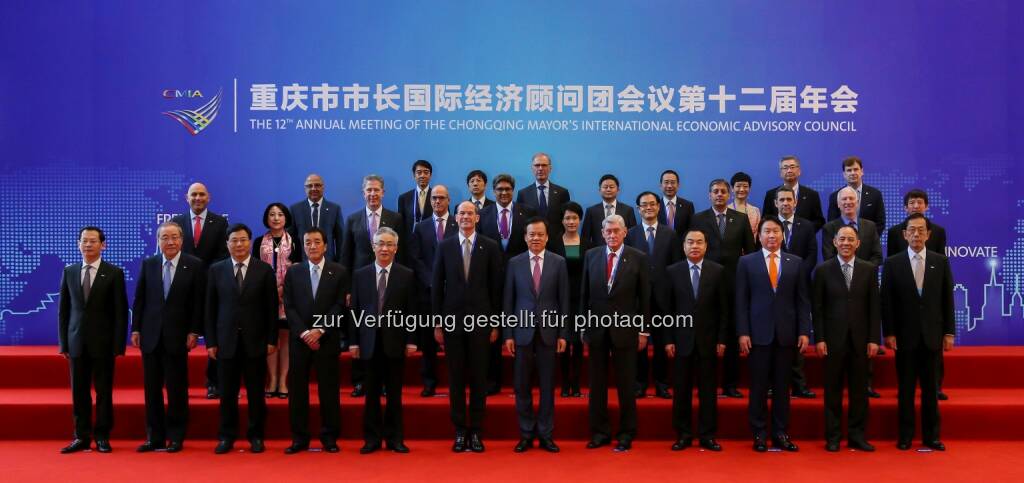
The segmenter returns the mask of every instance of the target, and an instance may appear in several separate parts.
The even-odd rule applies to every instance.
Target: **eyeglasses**
[[[322,183],[312,183],[308,184],[304,184],[305,188],[309,189],[316,188],[321,188],[325,185]]]

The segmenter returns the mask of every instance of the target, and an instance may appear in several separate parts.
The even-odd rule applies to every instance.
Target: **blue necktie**
[[[169,260],[167,260],[164,265],[163,278],[162,277],[163,289],[163,295],[166,301],[172,282],[172,274],[171,270],[173,266],[172,262]]]
[[[647,234],[648,234],[647,238],[648,254],[653,256],[654,250],[654,244],[655,240],[654,231],[654,227],[647,227]]]
[[[312,265],[311,280],[312,291],[314,299],[315,299],[318,290],[319,280],[320,282],[319,265]]]
[[[547,186],[545,185],[538,186],[539,194],[539,202],[538,211],[541,216],[547,216],[548,208],[547,199],[545,194]]]
[[[698,265],[693,265],[691,268],[692,271],[691,276],[691,283],[693,291],[694,298],[696,301],[698,294],[698,289],[700,277],[700,269]]]

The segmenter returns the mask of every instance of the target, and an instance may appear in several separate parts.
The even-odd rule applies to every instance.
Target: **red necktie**
[[[194,247],[198,247],[200,239],[202,232],[202,225],[201,221],[202,221],[201,217],[195,215],[193,230]]]
[[[615,252],[610,252],[608,258],[606,270],[606,281],[610,284],[612,280],[612,277],[614,265]]]

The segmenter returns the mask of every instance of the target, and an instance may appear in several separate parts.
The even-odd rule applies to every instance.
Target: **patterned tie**
[[[166,300],[172,283],[172,273],[173,263],[169,260],[167,260],[164,265],[163,278],[162,277],[164,299]]]
[[[88,301],[90,295],[92,282],[91,278],[90,273],[93,267],[90,265],[85,265],[85,275],[82,284],[83,296],[85,301]]]
[[[547,185],[538,186],[539,193],[539,197],[538,210],[540,215],[546,217],[548,213],[548,206],[546,192]]]
[[[438,242],[442,241],[444,236],[445,220],[444,218],[438,218],[437,222],[436,235]]]
[[[610,252],[608,258],[606,269],[606,280],[607,284],[610,288],[612,281],[613,270],[614,266],[615,252]]]
[[[311,268],[310,283],[311,281],[312,293],[315,300],[320,280],[320,270],[318,265],[312,265]]]
[[[470,272],[470,266],[472,245],[469,238],[466,238],[463,242],[463,252],[462,256],[463,260],[464,272],[465,279],[468,281],[469,276]]]
[[[235,277],[236,282],[238,287],[241,291],[244,280],[243,276],[242,269],[244,265],[241,263],[236,263],[235,268],[236,268]]]
[[[606,204],[605,207],[605,219],[613,214],[614,214],[614,206],[611,204]]]
[[[788,249],[789,245],[791,236],[791,222],[787,220],[783,221],[784,229],[784,244]]]
[[[482,202],[478,200],[473,202],[475,204],[478,211],[482,209]]]
[[[541,281],[541,258],[537,255],[533,255],[532,259],[534,263],[532,274],[533,280],[533,286],[535,294],[539,294],[540,285]]]
[[[720,237],[724,239],[726,228],[726,222],[724,213],[717,215],[718,225],[718,229]]]
[[[377,217],[377,212],[370,212],[369,229],[369,237],[372,246],[373,237],[377,232],[379,227],[379,223]]]
[[[423,220],[423,207],[425,206],[426,194],[426,190],[420,190],[418,197],[418,202],[416,207],[414,207],[415,211],[414,220],[417,222]]]
[[[851,286],[852,276],[852,266],[848,263],[844,263],[842,266],[842,270],[845,281],[846,287],[849,290]]]
[[[667,221],[670,228],[674,230],[675,226],[674,227],[676,212],[676,207],[674,202],[668,202]]]
[[[194,218],[193,233],[193,237],[194,247],[198,247],[200,240],[202,232],[202,220],[200,216],[195,216]]]
[[[499,226],[500,235],[503,240],[508,240],[510,237],[510,233],[508,215],[508,208],[502,209],[500,221]]]
[[[773,291],[777,289],[778,281],[778,268],[775,260],[778,254],[772,253],[769,256],[769,275],[770,281]]]
[[[380,272],[377,285],[378,299],[377,304],[378,310],[378,314],[382,314],[384,305],[384,299],[386,291],[387,281],[387,270],[383,268]]]
[[[924,268],[923,259],[920,254],[915,254],[913,259],[914,261],[913,268],[916,287],[918,291],[919,295],[923,293],[924,273]]]
[[[694,299],[696,300],[698,296],[698,291],[700,276],[700,267],[697,265],[692,265],[691,270],[691,284],[692,286]]]
[[[311,210],[312,226],[315,227],[319,227],[319,202],[314,202],[311,206]]]
[[[647,250],[649,255],[653,256],[654,251],[655,239],[655,231],[654,227],[648,227],[646,231],[647,231]]]

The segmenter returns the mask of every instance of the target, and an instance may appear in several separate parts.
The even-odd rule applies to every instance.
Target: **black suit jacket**
[[[819,193],[813,189],[803,184],[799,184],[799,188],[797,204],[795,212],[796,216],[810,221],[814,225],[816,233],[825,223]],[[774,202],[776,197],[777,187],[771,189],[766,193],[762,208],[762,218],[773,217],[777,216],[778,212]]]
[[[596,247],[605,245],[605,241],[602,233],[602,224],[605,217],[604,203],[603,201],[587,208],[585,214],[582,226],[579,234],[587,239],[587,245],[591,247]],[[626,223],[627,230],[637,225],[633,207],[625,203],[621,200],[617,200],[615,207],[616,214],[622,216]]]
[[[133,306],[131,331],[140,333],[140,346],[143,353],[151,353],[161,345],[168,354],[183,354],[187,352],[187,337],[189,333],[203,334],[203,305],[205,298],[205,279],[206,269],[199,258],[181,252],[166,301],[163,292],[163,255],[152,256],[143,261],[138,278]]]
[[[266,355],[267,345],[277,345],[278,302],[276,280],[273,270],[269,265],[254,257],[250,257],[246,274],[240,291],[235,279],[233,259],[229,258],[213,264],[208,270],[205,309],[205,329],[206,347],[218,347],[217,358],[230,359],[234,357],[239,343],[245,344],[246,354],[251,358]]]
[[[323,329],[323,334],[320,340],[320,350],[332,352],[340,352],[341,342],[349,315],[345,308],[345,297],[350,292],[351,278],[347,269],[338,262],[325,261],[321,272],[316,295],[312,291],[309,260],[290,266],[286,274],[283,289],[282,300],[292,339],[297,341],[306,330]]]
[[[665,314],[672,308],[671,299],[671,288],[667,274],[666,268],[682,259],[682,245],[674,231],[664,224],[659,223],[655,232],[654,253],[647,253],[648,247],[644,225],[640,224],[630,229],[627,234],[625,244],[646,253],[650,272],[652,312]]]
[[[431,217],[432,213],[432,209],[430,203],[430,187],[427,188],[427,194],[424,205],[418,206],[418,187],[401,194],[398,198],[398,213],[401,215],[403,224],[399,234],[403,237],[411,234],[416,224],[423,220]]]
[[[319,226],[327,235],[325,242],[327,247],[326,256],[329,261],[340,262],[345,228],[345,222],[340,205],[322,198],[320,202]],[[292,224],[289,230],[295,244],[300,248],[298,257],[301,261],[306,259],[303,248],[304,242],[303,237],[305,232],[312,227],[311,209],[308,198],[293,204],[289,209],[292,219]]]
[[[430,301],[429,293],[432,281],[432,272],[437,248],[439,244],[436,237],[436,227],[432,215],[426,219],[416,224],[408,246],[409,258],[412,262],[412,267],[420,284],[421,290],[425,291],[420,300]],[[453,216],[449,214],[445,219],[444,238],[458,237],[458,226]]]
[[[493,200],[485,197],[484,199],[483,206],[480,207],[480,210],[483,210],[485,208],[496,204],[497,203]],[[466,200],[472,203],[474,203],[474,202],[471,198]]]
[[[93,277],[89,299],[85,301],[82,286],[82,262],[66,266],[63,272],[60,291],[60,303],[58,315],[58,335],[61,353],[66,353],[71,357],[88,356],[92,358],[111,357],[125,354],[128,320],[128,307],[123,270],[102,260]]]
[[[537,214],[534,210],[524,204],[513,203],[510,212],[511,218],[510,235],[507,247],[502,249],[498,217],[501,208],[496,204],[484,208],[480,213],[480,219],[477,227],[477,231],[498,243],[498,248],[503,250],[502,267],[506,265],[509,259],[527,250],[525,239],[526,221]]]
[[[181,226],[183,232],[182,251],[187,254],[195,256],[201,259],[206,267],[229,256],[226,245],[228,224],[227,219],[222,216],[208,210],[203,226],[198,247],[194,245],[192,216],[196,216],[190,211],[184,214],[174,216],[171,220]]]
[[[826,342],[830,353],[840,354],[840,350],[845,347],[848,338],[852,338],[852,345],[858,350],[865,351],[867,342],[880,343],[881,306],[877,278],[877,268],[869,262],[855,257],[850,288],[847,289],[840,262],[834,257],[819,264],[814,271],[812,295],[812,320],[814,328],[815,342]]]
[[[885,229],[886,223],[885,209],[882,194],[878,189],[863,183],[862,187],[860,204],[858,216],[873,221],[880,232]],[[839,190],[838,189],[830,194],[828,202],[828,221],[840,218],[841,214],[837,201],[837,197]]]
[[[818,250],[816,234],[816,230],[810,221],[794,216],[789,239],[784,240],[782,247],[782,251],[798,256],[803,260],[802,267],[810,285],[810,278],[818,261]]]
[[[675,315],[688,315],[692,317],[690,327],[683,324],[665,330],[665,343],[676,345],[677,358],[689,356],[696,349],[700,357],[716,357],[716,344],[726,344],[729,302],[725,284],[724,267],[705,258],[701,266],[697,298],[694,299],[689,261],[685,259],[668,267],[667,274],[671,288],[673,305],[671,313]]]
[[[366,207],[362,207],[357,212],[353,213],[347,218],[342,249],[341,263],[351,271],[370,264],[376,259],[372,247],[370,235],[367,225]],[[402,216],[395,212],[382,208],[378,227],[389,227],[399,233],[399,252],[396,257],[403,252],[401,241],[404,237],[402,230]]]
[[[590,247],[586,243],[584,237],[580,236],[580,256],[575,259],[571,259],[566,256],[566,250],[563,242],[561,236],[553,238],[549,238],[547,249],[552,252],[557,254],[565,259],[569,278],[570,294],[570,313],[574,315],[580,313],[580,309],[579,299],[582,276],[586,253]]]
[[[353,315],[350,321],[350,347],[358,345],[360,349],[360,359],[370,360],[377,350],[383,350],[387,358],[399,358],[404,356],[406,344],[416,344],[415,331],[415,326],[408,327],[404,325],[402,317],[414,316],[417,312],[417,283],[412,269],[393,262],[388,273],[382,310],[378,311],[377,264],[367,265],[355,271],[352,290],[352,307]],[[397,319],[389,323],[385,319],[377,320],[375,325],[371,327],[364,323],[367,316],[381,316],[390,314]]]
[[[941,351],[943,335],[955,335],[953,291],[953,280],[948,258],[941,254],[928,250],[925,256],[925,273],[922,293],[918,295],[909,254],[905,251],[888,258],[884,263],[881,287],[881,298],[884,336],[896,336],[899,349],[912,349],[922,343],[930,351]]]
[[[883,261],[880,238],[880,234],[872,221],[860,218],[857,221],[857,227],[861,244],[856,253],[857,257],[870,262],[877,267],[881,265]],[[836,233],[844,224],[841,218],[826,223],[822,229],[822,256],[823,260],[836,257],[837,253],[833,240]]]
[[[905,220],[899,224],[895,225],[888,230],[887,247],[886,252],[888,258],[898,253],[908,249],[908,245],[903,236],[903,231],[906,227],[906,222]],[[947,241],[945,229],[936,223],[926,219],[927,224],[931,233],[929,238],[926,243],[926,248],[931,251],[946,255],[946,247]]]
[[[708,248],[705,258],[716,262],[724,266],[726,273],[726,284],[731,287],[739,258],[752,252],[756,249],[752,231],[747,215],[731,209],[726,209],[726,224],[725,237],[720,237],[718,229],[716,215],[713,208],[696,213],[693,219],[693,227],[699,229],[705,234],[708,244]]]
[[[462,248],[458,236],[447,238],[439,245],[433,269],[431,288],[433,315],[455,315],[461,331],[462,322],[461,317],[465,315],[492,315],[501,311],[503,272],[501,247],[497,242],[476,232],[476,240],[472,251],[468,280],[465,275],[462,258]]]
[[[607,251],[606,245],[592,248],[586,252],[581,286],[580,309],[584,314],[588,310],[595,316],[610,315],[618,319],[623,316],[641,316],[646,323],[650,322],[651,302],[649,275],[650,271],[646,254],[634,248],[623,245],[621,254],[610,291],[606,281]],[[599,334],[607,332],[613,345],[618,349],[636,348],[638,344],[638,335],[641,331],[639,327],[632,326],[614,327],[607,328],[599,327],[586,327],[583,332],[583,340],[589,344]]]
[[[536,332],[539,331],[542,343],[548,346],[554,346],[557,339],[568,339],[573,321],[570,313],[569,294],[572,288],[569,284],[568,272],[566,268],[565,259],[549,250],[545,250],[542,266],[539,292],[535,290],[533,284],[531,253],[527,252],[516,256],[511,259],[507,268],[503,292],[503,312],[508,316],[515,317],[516,325],[504,327],[502,336],[504,340],[514,340],[516,345],[529,345],[533,340]],[[561,316],[568,316],[562,320]]]
[[[677,195],[675,202],[676,206],[674,230],[680,240],[685,240],[685,234],[691,225],[693,215],[695,214],[695,209],[694,204],[690,201]],[[667,224],[667,211],[665,198],[663,196],[658,198],[661,205],[658,215],[658,219],[659,223]]]
[[[546,217],[549,224],[550,234],[553,235],[562,231],[562,211],[564,204],[569,202],[571,198],[569,190],[561,186],[555,184],[549,180],[546,196],[548,209]],[[517,194],[516,203],[530,208],[536,213],[540,214],[537,184],[535,182],[519,190]]]

